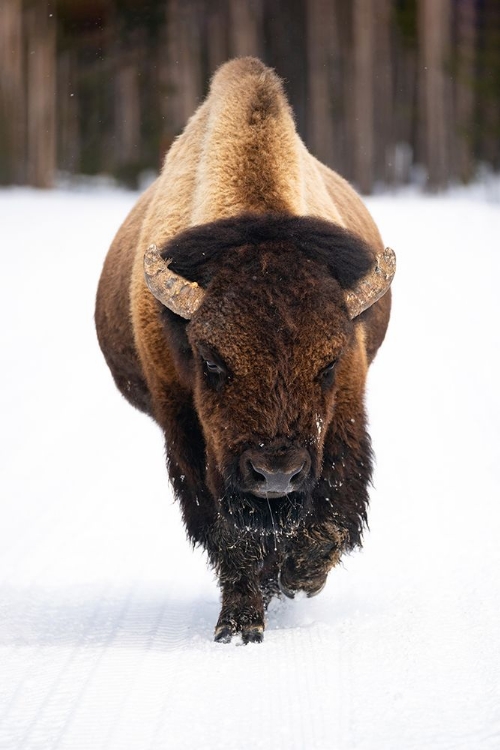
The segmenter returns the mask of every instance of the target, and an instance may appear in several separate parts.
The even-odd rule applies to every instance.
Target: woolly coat
[[[178,233],[190,227],[243,213],[281,212],[301,216],[319,216],[350,230],[365,240],[375,253],[384,248],[376,225],[358,195],[345,180],[309,153],[296,131],[293,117],[280,80],[272,70],[254,58],[242,58],[228,62],[219,69],[213,79],[208,96],[192,117],[167,154],[161,174],[139,200],[117,233],[106,259],[98,291],[96,319],[100,343],[118,386],[135,406],[151,413],[151,393],[160,393],[177,378],[157,312],[157,303],[145,284],[143,266],[144,251],[152,242],[161,247]],[[384,337],[390,313],[390,291],[359,318],[357,336],[369,364]]]

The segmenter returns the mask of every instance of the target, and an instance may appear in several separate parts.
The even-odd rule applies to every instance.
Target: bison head
[[[222,512],[238,526],[267,532],[288,531],[298,524],[311,503],[312,493],[321,476],[325,442],[340,408],[355,415],[362,406],[366,360],[361,330],[354,320],[388,290],[395,269],[392,250],[376,258],[370,248],[356,236],[328,222],[307,217],[267,215],[237,217],[188,230],[168,243],[161,253],[152,245],[145,256],[146,282],[163,305],[167,336],[182,383],[189,385],[204,436],[206,451],[207,483]]]

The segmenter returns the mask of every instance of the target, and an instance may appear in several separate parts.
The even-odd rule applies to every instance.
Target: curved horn
[[[373,270],[360,280],[355,288],[345,293],[344,297],[348,312],[351,319],[355,318],[377,301],[387,292],[394,276],[396,269],[396,259],[394,251],[390,248],[386,248],[377,254],[375,266]]]
[[[194,315],[203,300],[206,291],[195,282],[191,282],[170,270],[168,266],[171,261],[162,258],[155,244],[151,244],[147,249],[144,258],[144,270],[145,278],[148,288],[157,299],[176,314],[184,318],[189,319]]]

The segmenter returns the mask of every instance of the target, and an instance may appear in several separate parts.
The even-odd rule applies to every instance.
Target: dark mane
[[[237,247],[259,246],[270,243],[286,244],[294,247],[307,259],[317,262],[326,267],[331,276],[345,289],[351,289],[373,266],[374,253],[367,243],[355,234],[331,222],[315,217],[304,217],[280,214],[268,214],[262,215],[246,214],[190,228],[175,237],[161,250],[162,257],[171,259],[171,270],[206,287],[220,264],[229,259],[226,255]]]

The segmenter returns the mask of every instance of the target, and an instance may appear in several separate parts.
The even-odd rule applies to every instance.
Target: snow
[[[500,205],[473,192],[459,191],[445,197],[379,196],[368,201],[385,239],[398,256],[391,331],[369,375],[368,406],[377,465],[365,550],[345,559],[317,598],[272,603],[263,645],[215,644],[211,641],[218,612],[218,588],[201,552],[190,549],[166,479],[162,439],[158,428],[119,397],[97,346],[93,326],[93,297],[106,249],[136,196],[130,193],[5,190],[0,193],[2,272],[0,279],[2,382],[0,393],[1,518],[0,535],[0,748],[7,750],[229,749],[344,750],[496,750],[500,745],[500,494],[497,476],[500,457],[499,337]]]

